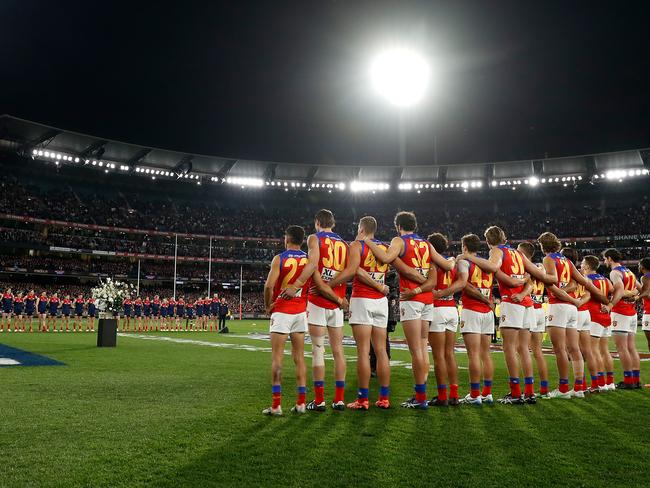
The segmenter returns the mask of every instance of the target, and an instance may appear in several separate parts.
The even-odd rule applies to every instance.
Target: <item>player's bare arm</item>
[[[414,289],[406,289],[402,290],[400,294],[400,300],[405,301],[411,300],[415,296],[422,293],[431,292],[435,287],[437,283],[437,270],[435,266],[429,269],[429,273],[425,281],[419,286]]]
[[[467,286],[468,282],[468,274],[469,264],[466,260],[457,261],[456,269],[457,267],[457,273],[456,278],[452,284],[443,290],[438,290],[434,291],[434,299],[440,299],[449,296],[453,295],[463,290]]]
[[[490,249],[489,259],[481,258],[475,255],[466,254],[462,254],[459,258],[465,259],[475,264],[484,271],[491,273],[496,273],[500,268],[502,263],[503,255],[503,251],[500,249],[495,247]]]
[[[588,302],[589,302],[591,298],[591,294],[589,291],[585,291],[584,295],[579,299],[579,304],[576,306],[580,307],[584,305]]]
[[[534,286],[533,285],[532,280],[528,279],[525,284],[524,287],[520,293],[512,294],[511,298],[513,302],[518,303],[522,302],[526,297],[530,295],[533,290]]]
[[[280,275],[280,256],[275,256],[272,261],[270,269],[265,283],[264,290],[264,301],[266,313],[270,314],[273,308],[273,293],[278,279]]]
[[[610,279],[612,283],[613,289],[613,294],[610,305],[610,309],[614,307],[623,297],[624,293],[624,285],[623,278],[619,270],[612,270],[610,274]]]
[[[437,252],[433,245],[429,244],[430,253],[431,261],[442,270],[446,271],[445,272],[453,270],[455,266],[455,258],[447,259]]]
[[[588,279],[582,275],[582,274],[575,266],[572,261],[568,261],[571,269],[571,275],[574,280],[579,284],[583,285],[587,291],[589,291],[594,299],[599,302],[604,304],[608,303],[607,297]]]
[[[401,237],[394,237],[391,241],[389,248],[385,251],[378,246],[375,242],[368,238],[364,240],[365,244],[368,245],[376,259],[384,264],[391,264],[394,260],[400,256],[404,248],[404,244]]]
[[[543,269],[539,268],[534,264],[522,253],[521,254],[525,271],[533,278],[547,285],[552,285],[557,284],[558,280],[557,273],[554,262],[549,256],[545,257],[543,261]]]
[[[528,280],[528,276],[522,279],[516,278],[511,277],[513,276],[508,275],[499,269],[495,274],[495,278],[502,284],[510,288],[515,288],[526,284]]]
[[[283,297],[293,298],[297,292],[312,276],[317,274],[316,272],[320,258],[320,250],[317,236],[313,234],[308,237],[307,243],[308,249],[308,261],[300,275],[296,281],[285,289],[282,294]]]
[[[316,290],[318,294],[331,301],[335,303],[340,307],[346,311],[348,307],[348,303],[346,299],[342,298],[335,294],[331,287],[326,283],[318,273],[314,273],[312,278],[313,280],[313,285]]]
[[[641,279],[641,287],[639,293],[637,297],[639,299],[646,298],[650,298],[650,277],[644,276]]]
[[[353,241],[349,246],[349,250],[347,264],[345,269],[339,273],[331,280],[326,284],[332,289],[341,284],[346,283],[354,277],[358,269],[359,269],[361,253],[361,243],[358,241]]]
[[[578,306],[579,304],[579,300],[571,296],[565,291],[556,285],[549,285],[548,290],[552,292],[555,297],[562,301],[573,304],[573,305]]]
[[[479,289],[470,283],[466,284],[465,291],[469,297],[479,300],[482,302],[487,304],[490,308],[494,309],[494,302],[489,298],[482,294]]]
[[[542,263],[545,272],[540,274],[538,270],[534,272],[526,266],[526,258],[527,257],[523,256],[524,260],[524,264],[526,271],[530,273],[533,277],[543,282],[548,286],[556,285],[558,283],[558,279],[557,272],[554,260],[550,256],[545,256]]]
[[[397,257],[391,264],[399,274],[402,277],[411,281],[415,282],[419,284],[424,284],[427,280],[422,274],[415,270],[415,268],[409,266],[404,263],[401,258]]]
[[[373,288],[382,294],[387,295],[391,291],[387,285],[383,285],[374,280],[367,271],[365,271],[361,266],[357,270],[356,275],[360,282],[364,284]]]

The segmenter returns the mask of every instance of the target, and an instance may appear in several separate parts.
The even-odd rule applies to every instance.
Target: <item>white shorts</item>
[[[605,327],[600,324],[594,322],[590,322],[590,336],[598,338],[606,338],[611,337],[611,327]]]
[[[635,334],[637,330],[637,316],[636,314],[628,316],[624,315],[614,312],[611,313],[612,325],[612,332],[625,333],[631,333]]]
[[[502,302],[500,308],[500,315],[499,328],[506,328],[529,329],[534,328],[536,320],[535,319],[533,307],[526,307],[522,305],[510,302]]]
[[[431,321],[433,317],[433,305],[411,300],[412,301],[400,301],[400,321],[406,321],[422,319],[421,320]]]
[[[555,303],[553,304],[549,304],[548,308],[547,327],[576,328],[577,326],[577,309],[574,305],[566,303]]]
[[[591,316],[588,310],[583,311],[577,311],[577,331],[585,331],[590,332],[591,328]]]
[[[642,319],[642,330],[645,331],[650,331],[650,314],[643,314]]]
[[[355,325],[370,325],[381,328],[387,328],[388,314],[388,299],[385,297],[375,299],[369,298],[354,297],[350,299],[350,314],[349,323]]]
[[[538,308],[534,309],[535,325],[530,329],[531,333],[544,333],[546,328],[546,314],[544,308]]]
[[[433,316],[429,328],[429,332],[443,332],[447,331],[456,332],[458,328],[459,320],[458,311],[455,305],[449,306],[433,307]]]
[[[310,302],[307,303],[307,319],[309,324],[324,327],[343,327],[343,312],[340,308],[328,309],[321,307]]]
[[[493,334],[495,330],[495,323],[493,311],[485,312],[477,312],[463,308],[461,312],[460,329],[461,333],[468,333]]]
[[[294,333],[305,333],[307,329],[307,314],[304,312],[296,314],[290,314],[278,312],[271,313],[270,322],[270,332],[273,333],[289,334]]]

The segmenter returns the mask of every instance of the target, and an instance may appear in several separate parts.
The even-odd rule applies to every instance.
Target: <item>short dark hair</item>
[[[334,214],[328,209],[321,209],[315,214],[314,219],[322,228],[333,228],[335,224]]]
[[[408,232],[414,232],[417,228],[417,221],[414,212],[402,211],[397,213],[394,219],[394,223],[396,227]]]
[[[647,258],[644,258],[639,261],[639,265],[645,269],[650,271],[650,257],[645,257]]]
[[[588,255],[583,257],[583,260],[591,269],[596,270],[598,269],[600,262],[600,261],[597,256],[592,255]]]
[[[616,262],[620,262],[621,261],[623,257],[622,253],[618,250],[613,248],[608,248],[610,249],[607,249],[602,253],[603,257],[607,258],[611,258],[612,260]]]
[[[532,260],[535,253],[535,247],[532,243],[528,241],[523,241],[525,242],[521,242],[518,246],[518,249],[530,260]]]
[[[562,255],[571,261],[575,264],[578,262],[579,258],[579,254],[577,250],[572,248],[563,248],[561,251]]]
[[[285,232],[285,236],[289,237],[289,243],[296,245],[302,245],[303,241],[304,241],[305,231],[303,227],[295,225],[291,225],[286,228]]]
[[[561,247],[561,243],[555,234],[548,232],[544,232],[539,236],[538,241],[542,248],[543,252],[548,253],[555,252],[559,251]]]
[[[377,227],[377,222],[375,218],[371,216],[365,216],[360,219],[359,224],[367,234],[375,234]]]
[[[506,240],[506,236],[504,231],[500,227],[496,226],[490,226],[485,231],[484,235],[488,244],[493,246],[503,244],[505,244]]]
[[[444,253],[448,248],[448,241],[447,237],[440,233],[436,232],[429,235],[428,240],[433,246],[436,251],[440,254]]]
[[[479,237],[475,234],[468,234],[463,236],[461,240],[462,245],[466,247],[469,252],[479,252],[481,245],[481,241]]]

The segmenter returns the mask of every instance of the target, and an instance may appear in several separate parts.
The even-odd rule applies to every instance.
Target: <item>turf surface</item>
[[[650,390],[612,392],[581,400],[539,402],[537,406],[464,407],[411,412],[396,406],[389,411],[337,412],[268,418],[259,413],[270,401],[270,356],[267,342],[240,336],[267,329],[263,321],[230,322],[231,336],[208,333],[148,333],[148,338],[119,336],[116,349],[97,349],[94,334],[0,334],[0,343],[62,361],[65,366],[0,367],[2,390],[0,425],[0,486],[168,486],[213,485],[290,486],[501,485],[648,486],[647,460],[650,456]],[[392,396],[394,405],[411,394],[412,373],[402,365],[393,369]],[[286,357],[283,407],[287,413],[294,399],[293,366]],[[495,395],[505,394],[507,387],[502,354],[495,353]],[[353,362],[348,363],[347,401],[355,397],[355,371]],[[332,397],[332,364],[329,360],[326,396]],[[394,351],[393,359],[408,362],[407,351]],[[462,393],[467,390],[467,370],[460,371]],[[650,379],[650,366],[643,362],[642,379]],[[371,384],[371,401],[378,394],[375,379]],[[639,333],[640,350],[647,351],[646,341]],[[459,366],[466,367],[466,356],[458,354]],[[617,380],[621,378],[620,364],[616,361]],[[346,347],[346,354],[352,358],[355,349]],[[547,357],[553,372],[554,358]],[[177,343],[182,338],[197,342]],[[167,336],[174,341],[157,340]]]

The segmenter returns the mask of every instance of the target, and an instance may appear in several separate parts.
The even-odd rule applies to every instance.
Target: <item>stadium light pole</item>
[[[239,315],[241,321],[242,319],[242,308],[243,288],[243,265],[241,265],[240,268],[240,285],[239,290],[240,288],[239,307]]]
[[[137,282],[136,288],[137,292],[138,297],[139,296],[140,280],[141,265],[141,261],[142,260],[138,259],[138,263]]]
[[[212,251],[212,236],[210,236],[209,241],[209,255],[208,274],[207,295],[209,297],[210,297],[211,285],[211,271]]]
[[[178,234],[175,234],[175,241],[174,262],[174,266],[173,287],[173,296],[174,302],[176,299],[176,292],[177,270],[177,260],[178,238]]]
[[[398,109],[398,124],[399,158],[400,166],[406,166],[406,144],[405,113],[406,109],[418,103],[425,95],[430,80],[430,68],[424,57],[412,50],[404,48],[393,48],[382,52],[373,59],[370,70],[370,77],[374,89],[390,103]]]

